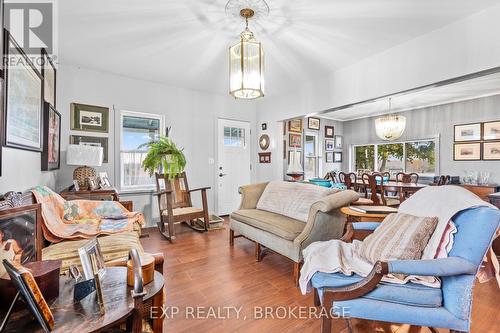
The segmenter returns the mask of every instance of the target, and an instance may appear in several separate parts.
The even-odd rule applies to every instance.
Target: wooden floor
[[[228,229],[201,234],[181,225],[176,226],[178,238],[172,243],[166,240],[154,229],[147,229],[148,237],[141,240],[147,252],[163,252],[165,256],[164,274],[166,278],[166,312],[169,317],[164,322],[165,332],[260,332],[320,332],[320,319],[302,319],[299,310],[304,311],[309,309],[298,307],[312,307],[312,295],[303,296],[292,281],[292,262],[276,254],[267,254],[259,264],[254,259],[254,244],[243,238],[236,239],[234,249],[228,246]],[[484,284],[476,284],[474,294],[472,333],[500,333],[500,292],[494,282]],[[353,320],[355,333],[391,332],[404,333],[431,332],[426,329],[365,321]],[[274,319],[258,319],[265,306],[273,310]],[[344,321],[336,320],[332,332],[347,332]],[[298,318],[280,319],[284,314],[283,309],[289,309]],[[229,319],[211,319],[215,313],[208,311],[219,311],[219,317],[229,317]],[[192,319],[196,314],[196,307],[200,307],[199,313],[203,319]],[[238,320],[234,309],[225,307],[234,307],[241,311]],[[181,313],[175,314],[178,309]]]

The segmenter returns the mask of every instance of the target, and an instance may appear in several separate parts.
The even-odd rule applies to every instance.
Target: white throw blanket
[[[471,208],[483,206],[495,207],[482,200],[471,192],[461,187],[455,186],[429,186],[415,193],[400,206],[399,212],[419,216],[437,216],[439,220],[436,229],[424,251],[422,259],[433,259],[439,246],[440,241],[448,223],[453,216],[459,212]],[[311,243],[303,252],[304,261],[299,282],[300,288],[303,294],[310,291],[310,280],[316,272],[335,273],[340,273],[347,275],[357,274],[364,277],[368,275],[374,265],[359,255],[359,249],[362,242],[356,240],[351,243],[345,243],[339,240],[331,240],[331,241]],[[403,280],[399,279],[392,275],[384,276],[383,281],[403,284],[410,281],[433,287],[440,287],[440,281],[437,277],[408,276]]]

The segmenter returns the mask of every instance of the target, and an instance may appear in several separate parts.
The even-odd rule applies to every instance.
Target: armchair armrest
[[[312,205],[309,215],[309,218],[318,211],[325,213],[327,213],[339,208],[346,206],[353,202],[357,201],[359,199],[359,195],[355,192],[351,190],[346,190],[331,194],[319,200]]]
[[[198,188],[192,189],[188,191],[189,193],[199,191],[204,191],[205,189],[205,191],[209,189],[211,189],[211,187],[202,187]]]
[[[467,260],[459,257],[448,257],[448,258],[424,260],[397,260],[388,262],[389,273],[410,275],[433,276],[441,276],[470,275],[475,275],[477,271],[478,267],[474,264]]]

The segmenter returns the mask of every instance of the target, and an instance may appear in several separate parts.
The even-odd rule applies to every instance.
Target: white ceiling
[[[227,0],[60,0],[59,4],[59,62],[182,87],[227,94],[228,85],[227,48],[236,41],[243,27],[243,22],[226,16],[224,9]],[[497,0],[316,0],[268,0],[270,15],[249,24],[258,39],[263,42],[266,55],[266,79],[267,95],[272,96],[289,90],[304,80],[312,80],[338,68],[346,66],[396,45],[451,23],[497,3]]]
[[[404,112],[444,104],[500,94],[500,72],[441,86],[421,89],[407,93],[397,94],[391,97],[392,112]],[[360,103],[353,106],[321,114],[321,117],[342,121],[346,121],[380,115],[389,113],[389,98],[382,98],[364,103]]]

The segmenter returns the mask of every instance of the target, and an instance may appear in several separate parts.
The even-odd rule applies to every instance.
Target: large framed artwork
[[[483,160],[500,160],[500,141],[495,141],[497,142],[487,142],[483,143]]]
[[[454,161],[474,161],[481,160],[481,143],[464,143],[460,144],[454,144]]]
[[[470,124],[454,125],[454,141],[457,142],[478,141],[481,140],[481,123],[474,123]]]
[[[71,112],[71,130],[87,131],[91,132],[95,132],[108,133],[109,129],[109,108],[105,107],[95,106],[75,103],[71,103],[70,114]]]
[[[42,221],[41,214],[41,208],[40,204],[37,204],[0,211],[0,239],[1,243],[0,250],[0,256],[2,260],[7,259],[13,262],[21,265],[30,262],[41,260],[42,241],[41,226]],[[7,273],[3,265],[0,265],[0,279],[6,279]]]
[[[108,163],[108,138],[106,137],[95,137],[89,136],[71,135],[70,138],[70,144],[79,144],[90,145],[94,146],[103,147],[103,163]]]
[[[41,73],[44,80],[44,100],[55,108],[56,108],[56,69],[53,63],[46,50],[42,48],[41,53],[42,61]]]
[[[17,44],[7,31],[5,31],[4,53],[8,63],[5,67],[4,112],[4,145],[15,148],[42,152],[43,144],[42,124],[43,122],[43,96],[42,77],[40,73],[23,51]]]
[[[500,121],[495,121],[491,122],[487,122],[483,123],[483,140],[500,140]]]
[[[44,143],[41,158],[41,171],[48,171],[55,170],[60,168],[60,156],[61,116],[58,111],[53,108],[51,104],[44,102],[44,120],[43,133]]]

